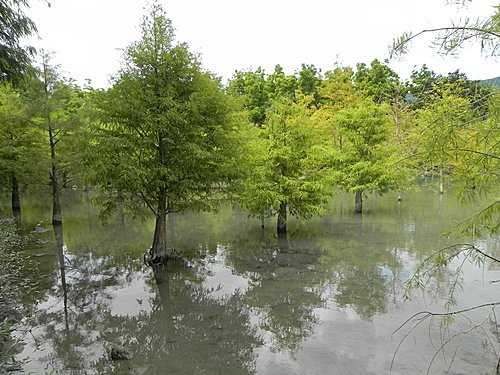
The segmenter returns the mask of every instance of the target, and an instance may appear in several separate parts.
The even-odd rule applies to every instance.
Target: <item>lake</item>
[[[267,219],[263,231],[259,220],[229,206],[216,213],[190,213],[170,215],[168,219],[168,245],[185,258],[155,271],[143,264],[143,256],[152,239],[154,222],[119,218],[102,227],[98,218],[98,209],[93,206],[85,193],[69,192],[65,198],[62,229],[54,233],[50,225],[50,204],[39,197],[31,197],[23,207],[23,226],[28,230],[40,221],[47,231],[33,234],[40,244],[25,250],[37,261],[40,275],[39,294],[32,314],[21,321],[13,335],[24,343],[16,357],[24,362],[23,373],[44,374],[425,374],[491,374],[495,371],[499,339],[495,317],[490,306],[458,315],[452,323],[446,325],[440,317],[406,321],[419,311],[444,312],[451,288],[456,287],[456,304],[449,309],[457,310],[498,300],[499,265],[488,262],[478,266],[458,258],[438,273],[425,290],[411,291],[411,300],[403,301],[406,283],[420,263],[437,249],[456,243],[472,242],[468,239],[442,236],[444,230],[473,212],[474,207],[462,207],[450,192],[440,196],[432,183],[423,180],[420,190],[402,194],[402,201],[398,202],[396,193],[368,196],[363,215],[353,215],[354,196],[343,194],[334,195],[328,215],[301,222],[292,219],[288,224],[288,240],[279,240],[275,233],[275,219]],[[473,239],[476,246],[493,254],[500,253],[499,238]],[[134,355],[130,360],[112,361],[109,352],[114,344],[124,345]],[[455,271],[462,265],[462,271],[458,276]]]

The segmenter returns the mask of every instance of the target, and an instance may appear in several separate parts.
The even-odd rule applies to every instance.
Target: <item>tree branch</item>
[[[500,160],[500,157],[495,155],[490,154],[474,150],[459,148],[452,148],[454,149],[450,149],[450,151],[460,151],[473,153],[489,157]]]

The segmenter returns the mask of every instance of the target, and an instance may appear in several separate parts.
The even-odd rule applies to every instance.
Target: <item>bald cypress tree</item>
[[[218,82],[208,73],[203,70],[196,56],[189,50],[187,45],[175,41],[174,30],[160,5],[154,4],[142,23],[142,38],[125,49],[125,61],[111,88],[99,98],[103,121],[99,129],[101,137],[97,144],[96,179],[104,193],[101,198],[105,212],[110,212],[120,206],[127,205],[135,209],[147,208],[155,216],[155,231],[150,252],[152,264],[164,263],[172,256],[167,248],[166,218],[167,214],[188,209],[209,210],[227,185],[228,171],[233,170],[236,152],[231,148],[234,143],[231,138],[234,130],[233,107],[230,100],[223,92]]]

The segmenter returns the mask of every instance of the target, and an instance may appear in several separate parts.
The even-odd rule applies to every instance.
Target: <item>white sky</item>
[[[491,0],[474,0],[464,8],[446,5],[446,0],[251,0],[161,0],[176,30],[178,40],[188,43],[193,51],[201,54],[204,67],[225,78],[230,78],[235,70],[263,67],[270,73],[276,64],[282,65],[289,74],[300,67],[301,63],[313,64],[325,71],[333,68],[335,62],[352,66],[359,62],[369,63],[374,58],[388,58],[388,47],[394,38],[404,31],[419,31],[425,28],[449,26],[452,19],[485,17],[493,13],[493,7],[498,2]],[[60,66],[64,74],[81,82],[88,77],[94,87],[107,87],[110,76],[118,70],[121,57],[121,50],[140,36],[139,24],[144,12],[145,0],[50,0],[50,8],[41,0],[32,0],[32,7],[27,13],[38,25],[40,40],[30,42],[36,46],[55,53],[53,61]],[[424,63],[437,72],[443,74],[459,69],[472,79],[484,79],[500,76],[498,60],[482,57],[478,48],[466,50],[457,57],[440,57],[430,47],[428,38],[421,38],[414,43],[411,52],[400,61],[391,61],[390,66],[406,79],[416,65],[417,69]]]

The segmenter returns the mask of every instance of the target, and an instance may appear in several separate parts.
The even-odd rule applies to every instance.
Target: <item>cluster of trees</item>
[[[41,64],[20,80],[6,71],[0,84],[0,177],[12,192],[12,211],[17,218],[21,215],[20,192],[50,185],[53,199],[53,224],[63,222],[59,200],[62,188],[76,186],[96,186],[104,217],[119,209],[129,209],[135,216],[149,212],[155,216],[156,224],[150,260],[153,265],[165,261],[170,257],[166,242],[166,215],[188,209],[207,210],[215,208],[220,201],[230,199],[258,217],[277,216],[277,230],[280,235],[286,234],[287,214],[306,218],[323,212],[336,186],[355,194],[355,211],[361,213],[364,193],[405,189],[414,175],[429,171],[442,177],[455,174],[464,177],[463,198],[473,191],[489,191],[498,181],[498,157],[494,157],[498,144],[498,94],[492,87],[480,85],[457,71],[442,77],[424,66],[405,83],[383,62],[377,60],[351,68],[338,66],[325,73],[310,65],[303,65],[295,74],[286,74],[278,64],[271,74],[260,69],[236,72],[226,85],[203,68],[197,56],[185,44],[176,42],[173,28],[160,5],[154,4],[142,22],[142,37],[125,49],[122,69],[114,76],[110,89],[83,88],[62,77],[48,54],[41,52]],[[492,225],[499,206],[496,200],[485,217],[484,225]]]

